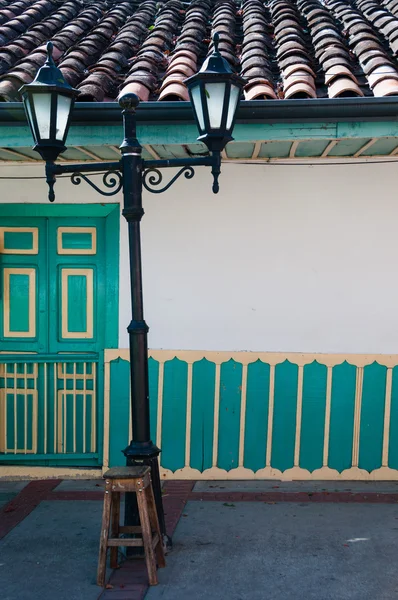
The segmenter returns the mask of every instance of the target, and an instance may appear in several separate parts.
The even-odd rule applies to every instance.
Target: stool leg
[[[112,506],[111,484],[107,482],[105,491],[104,500],[102,522],[100,538],[100,544],[98,565],[97,578],[97,585],[104,587],[105,583],[106,563],[106,558],[107,552],[110,522],[110,518]]]
[[[145,491],[136,491],[141,528],[147,568],[148,571],[149,585],[157,585],[158,583],[156,568],[156,562],[152,542],[152,534],[148,511],[148,508]]]
[[[152,485],[149,485],[145,490],[147,501],[149,517],[151,525],[153,531],[158,535],[159,541],[155,548],[157,563],[160,568],[164,568],[166,565],[163,547],[163,542],[158,519],[154,495]]]
[[[111,538],[119,538],[120,514],[120,493],[112,492],[112,505],[111,534]],[[118,547],[111,547],[110,552],[110,567],[115,570],[118,566]]]

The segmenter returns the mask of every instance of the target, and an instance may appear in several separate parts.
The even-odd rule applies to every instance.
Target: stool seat
[[[136,479],[144,477],[148,473],[150,472],[150,467],[146,466],[129,466],[127,467],[114,467],[105,472],[103,476],[104,479]]]
[[[158,584],[156,566],[165,567],[165,561],[162,540],[152,486],[150,466],[132,466],[130,467],[115,467],[110,469],[104,474],[105,482],[105,489],[97,579],[97,584],[103,588],[105,581],[107,551],[110,547],[110,568],[117,568],[118,550],[119,546],[132,547],[143,547],[144,549],[149,581],[150,585]],[[140,526],[120,526],[120,495],[125,492],[136,493]],[[135,537],[120,537],[120,535],[131,534]],[[108,534],[111,528],[111,536]]]

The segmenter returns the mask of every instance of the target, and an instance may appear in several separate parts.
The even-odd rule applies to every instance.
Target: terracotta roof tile
[[[0,101],[19,100],[18,89],[24,83],[29,83],[45,59],[45,44],[50,38],[54,45],[54,57],[68,82],[80,90],[79,101],[114,101],[121,92],[134,91],[143,100],[188,100],[188,95],[184,80],[198,70],[212,49],[212,34],[217,31],[220,36],[220,51],[233,68],[245,78],[244,98],[251,99],[398,95],[398,0],[195,0],[189,1],[169,0],[0,0]]]

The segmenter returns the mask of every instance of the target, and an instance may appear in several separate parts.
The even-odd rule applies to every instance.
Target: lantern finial
[[[213,35],[214,52],[215,54],[219,54],[219,50],[218,47],[220,40],[220,36],[218,32],[215,32]]]
[[[55,65],[52,54],[53,54],[53,49],[54,47],[52,42],[50,41],[48,41],[46,45],[47,56],[46,65],[51,66],[55,66]]]

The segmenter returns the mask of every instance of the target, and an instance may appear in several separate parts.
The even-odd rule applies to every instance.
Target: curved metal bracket
[[[102,195],[107,196],[112,196],[118,193],[122,189],[123,183],[123,179],[122,174],[118,171],[114,170],[110,170],[103,174],[102,181],[104,186],[112,191],[107,191],[100,188],[90,180],[87,176],[80,172],[76,172],[71,175],[71,182],[75,185],[79,185],[83,179],[86,182],[94,189]]]
[[[153,189],[162,183],[163,176],[160,170],[156,168],[152,168],[146,169],[143,173],[143,185],[146,190],[152,193],[161,193],[165,191],[170,188],[175,181],[176,181],[183,173],[186,179],[192,179],[195,173],[193,167],[189,166],[183,166],[177,173],[169,182],[169,183],[162,188],[158,189]]]

